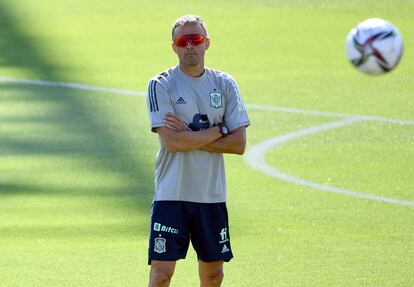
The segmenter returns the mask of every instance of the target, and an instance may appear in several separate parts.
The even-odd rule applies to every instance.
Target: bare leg
[[[223,261],[209,262],[204,262],[200,260],[199,263],[199,270],[200,286],[203,287],[220,287],[223,280],[224,275],[223,268]]]
[[[151,263],[151,267],[149,283],[148,287],[168,287],[170,284],[170,282],[174,272],[176,263],[175,261],[162,261],[152,260]]]

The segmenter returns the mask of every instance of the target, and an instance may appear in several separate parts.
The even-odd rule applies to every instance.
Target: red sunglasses
[[[188,35],[183,35],[179,36],[173,40],[174,44],[179,47],[186,47],[188,44],[190,41],[193,46],[197,46],[203,43],[206,37],[205,35],[199,34],[186,34]]]

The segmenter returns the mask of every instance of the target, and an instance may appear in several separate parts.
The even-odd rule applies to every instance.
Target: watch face
[[[227,135],[228,133],[228,128],[224,126],[222,126],[221,129],[222,134]]]

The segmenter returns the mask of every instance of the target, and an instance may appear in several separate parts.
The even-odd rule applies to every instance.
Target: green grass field
[[[178,62],[170,47],[170,26],[177,17],[187,13],[202,14],[212,39],[212,45],[206,55],[206,65],[231,73],[237,79],[252,123],[248,130],[248,152],[265,141],[344,119],[340,114],[377,117],[376,120],[358,122],[302,136],[269,149],[265,154],[267,164],[288,175],[325,186],[414,203],[414,177],[414,56],[413,0],[330,1],[326,0],[258,1],[193,1],[69,0],[1,0],[0,5],[0,77],[76,83],[100,87],[145,91],[148,78]],[[150,132],[145,97],[24,83],[0,79],[0,287],[57,286],[146,286],[148,274],[147,257],[147,237],[153,186],[154,159],[158,146],[157,138]],[[234,260],[225,266],[225,286],[414,286],[414,207],[333,193],[273,177],[252,168],[246,157],[228,155],[226,159],[228,182],[228,203]],[[371,77],[355,71],[345,58],[345,38],[350,29],[362,20],[378,16],[393,22],[400,30],[405,41],[404,57],[396,70],[385,76]],[[172,286],[198,286],[196,256],[191,249],[186,260],[178,262]],[[262,109],[254,105],[294,109],[298,112]],[[319,111],[333,114],[305,113],[299,111]]]

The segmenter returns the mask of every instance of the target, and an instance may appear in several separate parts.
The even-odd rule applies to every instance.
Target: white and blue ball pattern
[[[373,75],[380,75],[388,72],[394,69],[399,63],[403,53],[403,41],[400,33],[394,25],[387,21],[377,18],[371,18],[360,23],[353,29],[349,33],[346,40],[347,57],[355,68],[362,72]]]

